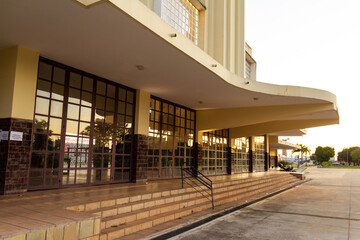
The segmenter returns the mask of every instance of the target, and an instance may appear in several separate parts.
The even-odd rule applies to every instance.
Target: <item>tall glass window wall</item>
[[[249,138],[244,137],[242,138],[237,138],[233,140],[234,142],[232,149],[232,156],[233,154],[232,163],[232,172],[236,173],[249,172]]]
[[[133,129],[133,119],[135,92],[133,90],[66,66],[41,58],[39,64],[32,142],[32,148],[29,178],[29,188],[41,188],[58,187],[62,185],[67,185],[129,181],[130,163]]]
[[[264,136],[256,136],[258,137],[254,137],[254,155],[253,157],[254,161],[254,170],[257,171],[265,171],[265,140]]]
[[[155,0],[155,10],[158,14],[163,19],[182,34],[193,42],[198,46],[199,24],[199,10],[191,3],[187,0]]]
[[[225,130],[220,130],[208,132],[203,132],[202,143],[202,162],[201,164],[203,173],[208,175],[223,174],[227,174],[227,149],[229,146],[229,129],[223,129]]]
[[[195,137],[195,111],[158,98],[152,97],[150,102],[149,127],[149,143],[147,176],[149,178],[168,178],[181,176],[181,167],[192,166],[193,162],[193,145]]]

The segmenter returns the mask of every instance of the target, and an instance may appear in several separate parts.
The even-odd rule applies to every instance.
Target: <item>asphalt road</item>
[[[306,177],[313,180],[287,191],[252,205],[177,236],[171,239],[194,240],[231,239],[254,240],[282,240],[286,239],[293,240],[310,240],[323,239],[356,240],[360,239],[360,169],[331,169],[309,168]]]

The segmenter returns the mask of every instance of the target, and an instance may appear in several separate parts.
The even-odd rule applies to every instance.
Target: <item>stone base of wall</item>
[[[132,181],[147,181],[147,175],[148,155],[148,136],[139,134],[135,134],[134,137],[134,152],[133,163],[135,166],[132,176]]]
[[[0,130],[9,132],[9,140],[2,140],[0,143],[0,194],[17,194],[22,193],[27,191],[28,173],[30,158],[32,126],[32,121],[19,119],[5,118],[7,119],[0,119]],[[22,141],[14,141],[10,140],[10,132],[23,132],[23,137]]]

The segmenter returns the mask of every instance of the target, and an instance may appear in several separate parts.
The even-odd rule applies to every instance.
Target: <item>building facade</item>
[[[194,167],[207,175],[238,174],[250,172],[268,171],[277,167],[275,149],[270,149],[270,143],[278,141],[276,136],[297,134],[298,129],[339,123],[339,119],[335,96],[323,90],[266,84],[256,81],[256,62],[252,57],[252,49],[245,43],[244,24],[244,0],[127,0],[121,1],[73,0],[40,1],[30,0],[26,1],[7,1],[0,4],[1,21],[0,26],[0,127],[1,131],[0,154],[0,194],[10,194],[39,189],[49,189],[76,186],[130,182],[181,177],[181,167]]]

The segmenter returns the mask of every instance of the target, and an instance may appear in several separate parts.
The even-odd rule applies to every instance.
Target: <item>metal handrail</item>
[[[193,188],[206,198],[212,203],[212,207],[214,210],[213,190],[212,181],[195,168],[193,167],[184,168],[181,166],[182,187],[183,189],[184,187],[184,182],[191,186]],[[191,177],[188,177],[184,176],[184,173],[189,175]],[[198,191],[197,187],[201,189],[203,191]],[[205,189],[201,186],[204,186],[208,189]],[[207,195],[203,194],[206,193]],[[186,180],[189,179],[189,181]],[[195,179],[196,181],[193,180]]]

